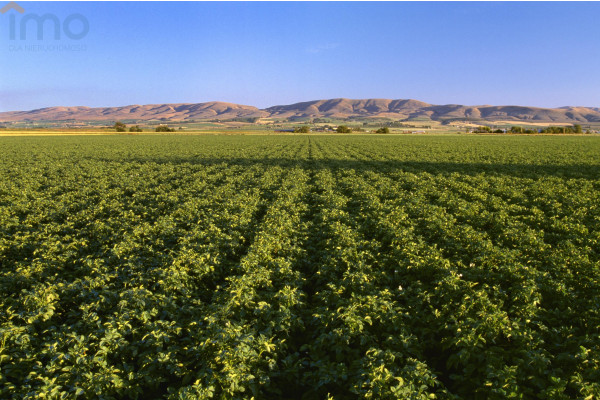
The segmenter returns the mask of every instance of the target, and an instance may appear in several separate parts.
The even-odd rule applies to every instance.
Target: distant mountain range
[[[224,120],[254,118],[297,119],[320,118],[345,119],[352,118],[383,118],[397,120],[472,121],[501,121],[538,123],[581,123],[600,122],[600,107],[577,107],[543,108],[520,106],[469,106],[452,104],[446,105],[434,105],[415,100],[364,99],[360,100],[338,98],[340,99],[318,100],[277,106],[261,109],[251,106],[220,102],[142,105],[94,108],[86,107],[52,107],[26,111],[1,112],[0,122],[43,121],[105,121],[128,120],[147,121],[152,120],[175,121],[206,120]]]

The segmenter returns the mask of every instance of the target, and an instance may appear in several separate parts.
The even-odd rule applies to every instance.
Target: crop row
[[[325,137],[309,136],[204,137],[8,138],[0,144],[6,157],[0,162],[0,398],[282,399],[513,398],[592,399],[600,395],[600,182],[597,175],[600,144],[592,138]]]

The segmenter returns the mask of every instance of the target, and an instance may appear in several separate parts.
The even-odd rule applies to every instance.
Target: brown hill
[[[273,117],[285,118],[296,117],[331,117],[336,118],[340,117],[345,118],[353,116],[378,116],[382,117],[387,116],[399,118],[407,118],[412,113],[418,110],[431,106],[430,104],[414,100],[401,100],[371,99],[355,100],[339,98],[338,99],[320,100],[298,103],[290,105],[276,106],[265,109]]]
[[[6,122],[29,121],[59,121],[70,120],[85,121],[102,120],[106,121],[127,120],[157,120],[178,121],[269,117],[282,119],[295,118],[313,118],[324,117],[342,119],[354,117],[387,118],[400,120],[427,119],[442,121],[460,120],[477,121],[502,121],[552,123],[581,123],[600,122],[600,108],[580,107],[543,108],[519,106],[469,106],[453,104],[445,105],[433,105],[415,100],[363,99],[340,99],[318,100],[270,107],[262,110],[252,106],[220,102],[213,102],[190,104],[172,104],[134,105],[119,107],[93,108],[85,107],[52,107],[28,111],[0,112],[0,121]]]
[[[0,121],[50,121],[73,120],[81,121],[104,120],[142,120],[165,119],[172,121],[218,119],[227,119],[247,117],[265,117],[270,114],[255,107],[222,102],[206,102],[208,103],[182,104],[140,105],[134,105],[119,107],[96,108],[82,107],[53,107],[27,111],[8,112],[0,113]]]
[[[414,100],[399,100],[377,99],[356,100],[346,99],[333,99],[331,100],[320,100],[273,107],[265,109],[274,117],[286,118],[297,117],[329,117],[334,118],[347,117],[381,117],[397,119],[406,119],[427,118],[440,121],[447,120],[471,120],[494,121],[578,123],[583,122],[600,122],[600,108],[572,107],[566,107],[551,109],[517,106],[469,106],[453,104],[445,105],[434,105]]]

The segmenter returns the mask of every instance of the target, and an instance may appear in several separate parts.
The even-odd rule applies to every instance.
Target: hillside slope
[[[429,119],[438,121],[451,120],[535,122],[546,123],[581,123],[600,122],[600,108],[580,107],[543,108],[520,106],[470,106],[454,104],[444,105],[434,105],[411,99],[352,99],[339,98],[335,99],[307,101],[288,105],[280,105],[262,109],[252,106],[221,102],[139,105],[94,108],[86,107],[51,107],[28,111],[0,112],[0,121],[7,122],[34,121],[59,121],[72,120],[79,121],[154,120],[177,121],[247,118],[263,118],[267,117],[283,119],[298,118],[333,118],[340,119],[365,117],[398,119],[396,120]]]

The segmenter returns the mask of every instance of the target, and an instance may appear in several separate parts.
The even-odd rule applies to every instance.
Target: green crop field
[[[0,399],[598,399],[600,395],[600,137],[347,136],[289,136],[143,136],[3,137],[0,145]]]

